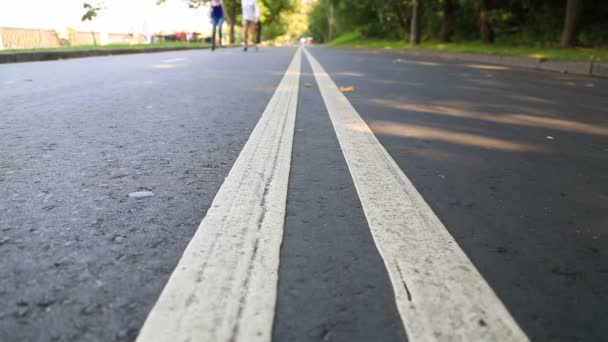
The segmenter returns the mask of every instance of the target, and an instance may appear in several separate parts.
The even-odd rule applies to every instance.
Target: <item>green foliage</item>
[[[263,25],[262,33],[265,39],[272,39],[276,37],[287,33],[291,23],[287,19],[289,14],[295,13],[300,7],[300,0],[257,0],[260,7],[260,19]],[[223,0],[224,5],[230,25],[241,25],[241,0]],[[210,2],[209,0],[179,0],[186,2],[190,8],[198,8]],[[156,0],[156,4],[160,5],[169,0]],[[307,18],[299,18],[300,22],[303,20],[307,22]]]
[[[362,34],[358,31],[353,31],[355,32],[348,33],[341,36],[333,40],[328,44],[331,46],[347,46],[361,44],[359,43],[367,41],[365,39],[364,41]]]
[[[327,16],[328,10],[328,3],[325,1],[319,1],[313,5],[313,7],[309,13],[309,25],[307,34],[312,36],[319,42],[328,42],[328,20]]]
[[[285,34],[288,29],[289,23],[286,19],[286,15],[293,13],[296,7],[291,0],[261,0],[259,4],[261,9],[261,17],[260,19],[263,25],[262,34],[264,40],[270,40]]]
[[[272,24],[276,22],[281,22],[281,13],[282,13],[294,10],[295,7],[292,0],[261,0],[261,3],[266,11],[264,21],[267,24]],[[285,23],[282,24],[285,25]]]
[[[298,1],[294,3],[294,7],[292,11],[282,13],[282,20],[287,23],[286,26],[285,39],[290,40],[296,39],[301,37],[307,32],[309,25],[309,18],[310,4],[304,3]]]
[[[103,8],[102,4],[99,4],[95,6],[85,2],[82,7],[85,9],[85,12],[81,19],[82,22],[87,21],[91,21],[97,17],[99,11]]]
[[[407,38],[411,14],[411,0],[314,0],[309,16],[309,33],[319,41],[327,41],[329,26],[328,9],[331,2],[334,6],[336,33],[339,36],[357,31],[364,37],[372,39],[379,38],[391,40]],[[491,0],[491,6],[487,14],[487,18],[493,30],[497,43],[521,46],[550,47],[558,45],[564,22],[566,0]],[[608,46],[608,1],[584,1],[585,5],[582,22],[580,41],[583,46]],[[480,0],[454,0],[454,33],[452,37],[454,41],[479,41],[480,37],[479,26]],[[426,41],[435,41],[439,39],[443,20],[443,4],[445,0],[421,0],[422,38]]]

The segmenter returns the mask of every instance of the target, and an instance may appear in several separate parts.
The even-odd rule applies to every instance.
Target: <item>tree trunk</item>
[[[335,38],[335,23],[334,10],[334,6],[333,2],[330,2],[329,6],[328,25],[328,42],[329,42]]]
[[[236,15],[236,5],[233,1],[232,4],[228,11],[229,13],[229,19],[230,23],[229,28],[229,34],[230,44],[235,44],[236,38],[235,40],[235,35]]]
[[[95,46],[97,45],[96,40],[95,32],[93,31],[91,31],[91,33],[93,40],[93,45]]]
[[[410,35],[410,45],[416,45],[420,44],[420,0],[412,0],[412,15]]]
[[[490,9],[490,0],[480,0],[480,13],[479,20],[481,40],[484,43],[494,43],[494,34],[488,19],[488,12]]]
[[[561,43],[562,47],[572,47],[577,45],[581,27],[581,21],[583,9],[583,0],[567,0],[566,11],[563,33],[562,32]]]
[[[453,32],[454,16],[454,5],[452,0],[443,0],[443,20],[440,40],[445,43],[450,42],[452,37]]]
[[[230,44],[235,44],[235,24],[234,19],[231,19],[230,24],[229,32]]]
[[[384,14],[380,8],[378,6],[376,9],[376,14],[379,22],[381,26],[383,26],[385,25]]]

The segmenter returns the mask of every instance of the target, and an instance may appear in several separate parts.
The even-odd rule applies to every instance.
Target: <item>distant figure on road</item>
[[[213,30],[212,28],[212,32],[211,51],[215,50],[216,44],[216,30],[219,31],[219,43],[222,47],[222,27],[224,20],[224,13],[226,13],[224,9],[223,2],[222,0],[212,0],[210,8],[210,14]]]
[[[256,41],[256,26],[259,20],[260,11],[256,0],[242,0],[242,15],[243,19],[244,41],[244,51],[246,52],[248,49],[248,42],[249,32],[252,31],[252,40]],[[254,43],[254,45],[257,51],[257,43]]]

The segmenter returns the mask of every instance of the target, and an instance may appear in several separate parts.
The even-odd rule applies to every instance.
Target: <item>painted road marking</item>
[[[271,341],[276,300],[280,249],[282,239],[299,85],[301,58],[301,49],[298,49],[280,84],[225,181],[216,196],[210,208],[145,322],[137,340],[141,342],[156,341],[180,342],[185,341]]]
[[[507,310],[409,180],[383,147],[370,129],[315,58],[305,50],[351,173],[374,239],[387,268],[395,293],[396,303],[410,341],[527,341],[528,339]]]

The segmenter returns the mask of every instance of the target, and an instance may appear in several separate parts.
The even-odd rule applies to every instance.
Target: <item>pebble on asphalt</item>
[[[135,198],[141,198],[152,197],[156,195],[152,192],[148,191],[140,191],[138,192],[133,192],[128,195],[128,197]]]
[[[16,311],[16,315],[19,317],[24,317],[28,314],[30,310],[28,306],[20,306]]]

